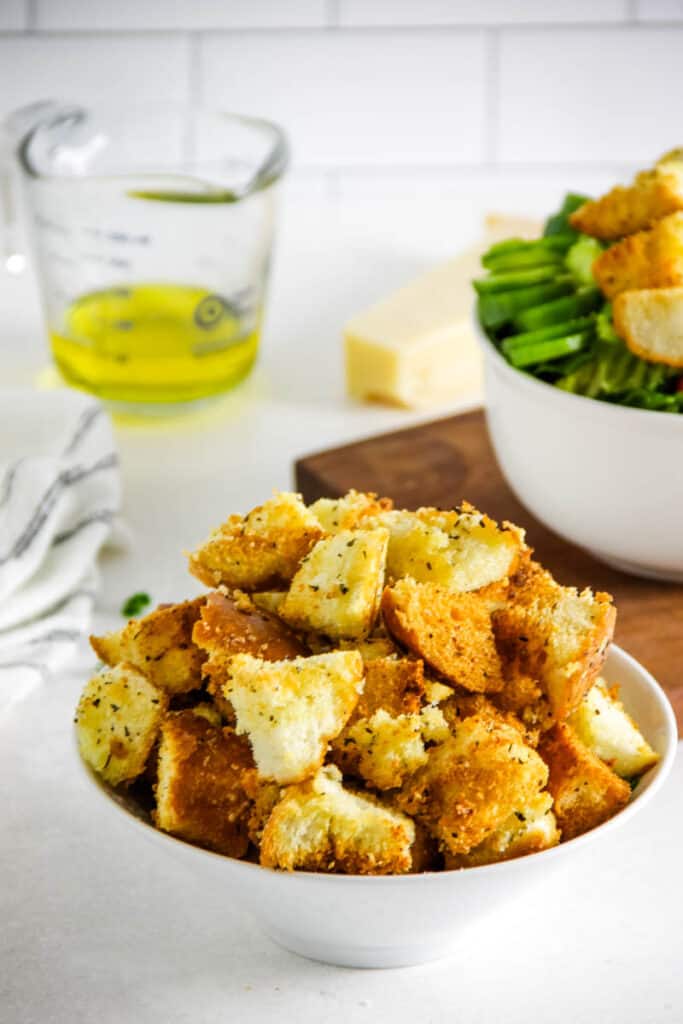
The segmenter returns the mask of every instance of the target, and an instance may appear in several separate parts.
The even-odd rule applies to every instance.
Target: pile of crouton
[[[594,277],[606,297],[613,302],[613,317],[615,329],[635,354],[645,359],[677,367],[683,365],[683,148],[666,153],[651,170],[640,172],[630,186],[618,186],[598,200],[586,202],[570,216],[570,224],[577,230],[612,244],[598,257],[593,266]]]
[[[105,667],[84,687],[75,718],[82,758],[110,785],[153,793],[152,818],[157,828],[213,851],[280,869],[360,874],[387,874],[457,869],[509,859],[551,847],[599,825],[628,803],[633,782],[658,759],[599,673],[614,629],[615,611],[609,595],[561,586],[532,558],[522,530],[508,523],[498,524],[466,503],[453,510],[394,510],[390,501],[354,491],[339,499],[321,499],[307,507],[297,494],[280,493],[245,516],[233,515],[190,557],[190,570],[210,591],[185,603],[162,606],[118,632],[90,639]]]

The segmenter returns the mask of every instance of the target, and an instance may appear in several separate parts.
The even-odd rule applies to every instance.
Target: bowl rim
[[[646,420],[651,425],[673,422],[679,424],[672,429],[677,430],[683,429],[683,413],[674,414],[656,410],[642,409],[599,400],[591,397],[562,390],[523,371],[514,367],[504,358],[488,335],[480,321],[475,300],[472,309],[472,320],[476,335],[485,357],[492,361],[498,370],[518,386],[527,389],[529,393],[535,395],[542,400],[544,395],[550,400],[551,393],[556,401],[566,403],[568,411],[572,409],[576,414],[581,407],[586,412],[592,411],[595,416],[615,419],[628,415],[643,424]]]
[[[648,670],[618,645],[610,644],[609,653],[614,653],[619,661],[633,668],[663,715],[665,730],[661,760],[642,777],[649,778],[648,787],[641,793],[634,789],[634,796],[624,808],[606,821],[585,833],[549,849],[504,861],[460,869],[415,873],[383,875],[332,874],[299,870],[283,871],[225,855],[194,844],[156,828],[153,824],[137,816],[115,797],[110,788],[80,756],[75,727],[73,732],[76,758],[84,774],[114,812],[124,816],[150,838],[150,834],[171,849],[180,847],[216,861],[230,864],[235,868],[288,880],[290,885],[306,879],[337,885],[391,885],[442,884],[445,878],[467,878],[472,872],[489,873],[514,870],[522,864],[528,864],[530,858],[543,858],[544,863],[550,859],[564,856],[568,850],[577,849],[595,837],[624,824],[648,803],[661,788],[672,768],[678,743],[678,728],[674,713],[666,693]]]

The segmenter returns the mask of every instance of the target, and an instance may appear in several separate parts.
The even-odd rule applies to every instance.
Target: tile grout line
[[[499,87],[500,81],[500,30],[498,28],[487,31],[485,45],[485,81],[484,85],[485,103],[484,150],[484,163],[492,165],[497,164],[498,150]]]
[[[37,30],[37,23],[38,19],[37,14],[37,0],[25,0],[24,6],[25,14],[25,27],[24,31],[28,34],[34,34]]]

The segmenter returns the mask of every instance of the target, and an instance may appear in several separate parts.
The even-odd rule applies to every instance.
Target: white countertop
[[[680,747],[672,779],[640,817],[604,839],[598,849],[467,934],[456,957],[432,965],[389,972],[342,970],[307,962],[273,946],[231,902],[228,893],[207,892],[180,864],[157,860],[157,851],[110,814],[80,774],[72,748],[71,717],[88,659],[73,672],[34,693],[0,725],[0,1017],[6,1024],[133,1024],[292,1021],[321,1024],[355,1021],[454,1022],[656,1024],[683,1020],[683,890],[681,886],[683,751]],[[291,481],[291,462],[301,454],[439,415],[351,404],[343,396],[339,329],[348,315],[426,267],[448,257],[475,236],[482,209],[541,212],[560,192],[556,183],[520,182],[501,199],[495,182],[478,182],[469,194],[366,194],[330,199],[293,188],[284,210],[262,360],[251,379],[225,400],[192,417],[152,424],[117,424],[130,544],[102,555],[103,581],[95,628],[116,624],[121,600],[136,589],[148,590],[156,601],[177,599],[197,592],[181,556],[231,511],[244,510]],[[31,277],[12,278],[0,276],[0,385],[50,383]]]

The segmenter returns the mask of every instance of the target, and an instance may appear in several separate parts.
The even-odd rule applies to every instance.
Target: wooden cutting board
[[[619,612],[615,640],[644,664],[666,689],[678,717],[679,733],[683,737],[683,586],[640,579],[609,568],[541,525],[519,502],[501,475],[490,443],[482,409],[381,436],[303,458],[296,463],[296,484],[308,502],[323,496],[339,496],[351,488],[391,497],[398,507],[415,508],[425,504],[449,509],[465,498],[497,520],[507,519],[524,527],[537,556],[561,583],[612,592]]]

